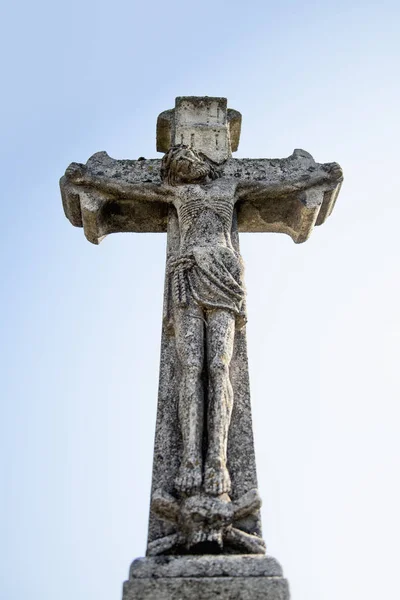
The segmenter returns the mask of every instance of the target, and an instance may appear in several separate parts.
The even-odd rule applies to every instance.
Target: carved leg
[[[202,311],[197,305],[186,308],[177,308],[175,312],[175,328],[177,352],[181,367],[181,379],[179,389],[179,402],[178,411],[183,443],[183,451],[181,463],[175,485],[178,491],[189,494],[199,489],[202,484],[202,450],[204,407],[204,399],[202,377],[202,373],[204,358],[204,320]]]
[[[233,403],[233,391],[229,375],[229,366],[232,358],[235,327],[235,318],[231,312],[218,309],[208,314],[207,342],[208,376],[209,383],[208,402],[208,447],[205,470],[205,490],[208,494],[217,495],[224,493],[229,493],[231,485],[229,474],[226,466],[227,458],[227,441]]]

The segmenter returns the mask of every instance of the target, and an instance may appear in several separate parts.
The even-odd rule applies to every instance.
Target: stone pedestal
[[[203,555],[201,556],[169,556],[142,558],[134,561],[131,566],[129,580],[124,583],[123,600],[213,600],[217,598],[224,600],[290,600],[288,582],[283,577],[282,568],[273,557],[261,555],[243,555],[227,556]]]

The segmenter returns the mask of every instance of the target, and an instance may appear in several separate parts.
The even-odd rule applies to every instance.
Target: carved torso
[[[180,239],[179,254],[170,257],[169,266],[171,276],[174,302],[180,306],[187,306],[192,300],[205,309],[219,308],[231,311],[244,322],[243,304],[245,293],[243,281],[243,264],[239,254],[232,245],[231,233],[237,182],[227,179],[220,179],[203,185],[195,184],[175,186],[173,203],[177,211],[180,231]]]
[[[175,186],[174,191],[174,198],[173,202],[178,214],[180,233],[180,250],[183,255],[198,248],[214,248],[221,247],[233,249],[231,238],[231,230],[235,199],[236,182],[228,179],[220,179],[204,185],[193,184]]]

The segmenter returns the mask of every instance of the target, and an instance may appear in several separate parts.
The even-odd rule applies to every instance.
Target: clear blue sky
[[[10,2],[2,15],[1,165],[2,169],[2,316],[0,456],[2,482],[0,500],[0,597],[5,600],[119,600],[130,562],[145,551],[156,404],[165,248],[164,234],[112,235],[96,248],[63,217],[57,181],[71,161],[85,162],[92,153],[105,149],[113,158],[155,157],[155,124],[158,113],[173,106],[177,95],[227,96],[230,106],[243,113],[242,139],[237,157],[285,157],[298,147],[308,150],[318,162],[339,161],[345,170],[345,183],[333,216],[300,247],[283,235],[243,234],[241,245],[247,267],[249,360],[260,490],[264,499],[263,522],[268,549],[282,564],[292,586],[293,600],[371,600],[398,597],[399,467],[398,429],[400,305],[398,224],[400,220],[398,174],[399,116],[399,5],[397,1],[309,2],[305,1],[201,2],[74,1],[66,2]]]

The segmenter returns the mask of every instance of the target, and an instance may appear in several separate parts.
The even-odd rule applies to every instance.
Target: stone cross
[[[174,108],[160,114],[157,124],[157,150],[164,153],[163,159],[113,160],[104,151],[93,155],[85,165],[71,163],[60,183],[65,213],[73,225],[83,227],[88,241],[97,244],[108,234],[119,232],[168,232],[160,376],[147,557],[134,563],[124,593],[125,599],[166,597],[195,597],[186,577],[199,578],[206,598],[218,593],[218,576],[234,580],[232,590],[250,585],[247,576],[257,570],[261,578],[280,582],[280,596],[253,596],[263,598],[288,598],[287,585],[275,560],[266,557],[259,512],[261,501],[258,494],[252,431],[245,328],[246,312],[243,266],[239,248],[238,231],[288,233],[297,244],[306,241],[315,225],[321,225],[332,211],[342,180],[342,171],[337,163],[319,164],[304,150],[296,150],[286,159],[233,159],[232,154],[239,146],[241,113],[227,108],[226,98],[196,97],[178,97]],[[156,557],[160,555],[174,556],[174,566],[168,570]],[[170,579],[167,587],[154,587],[156,577]]]

